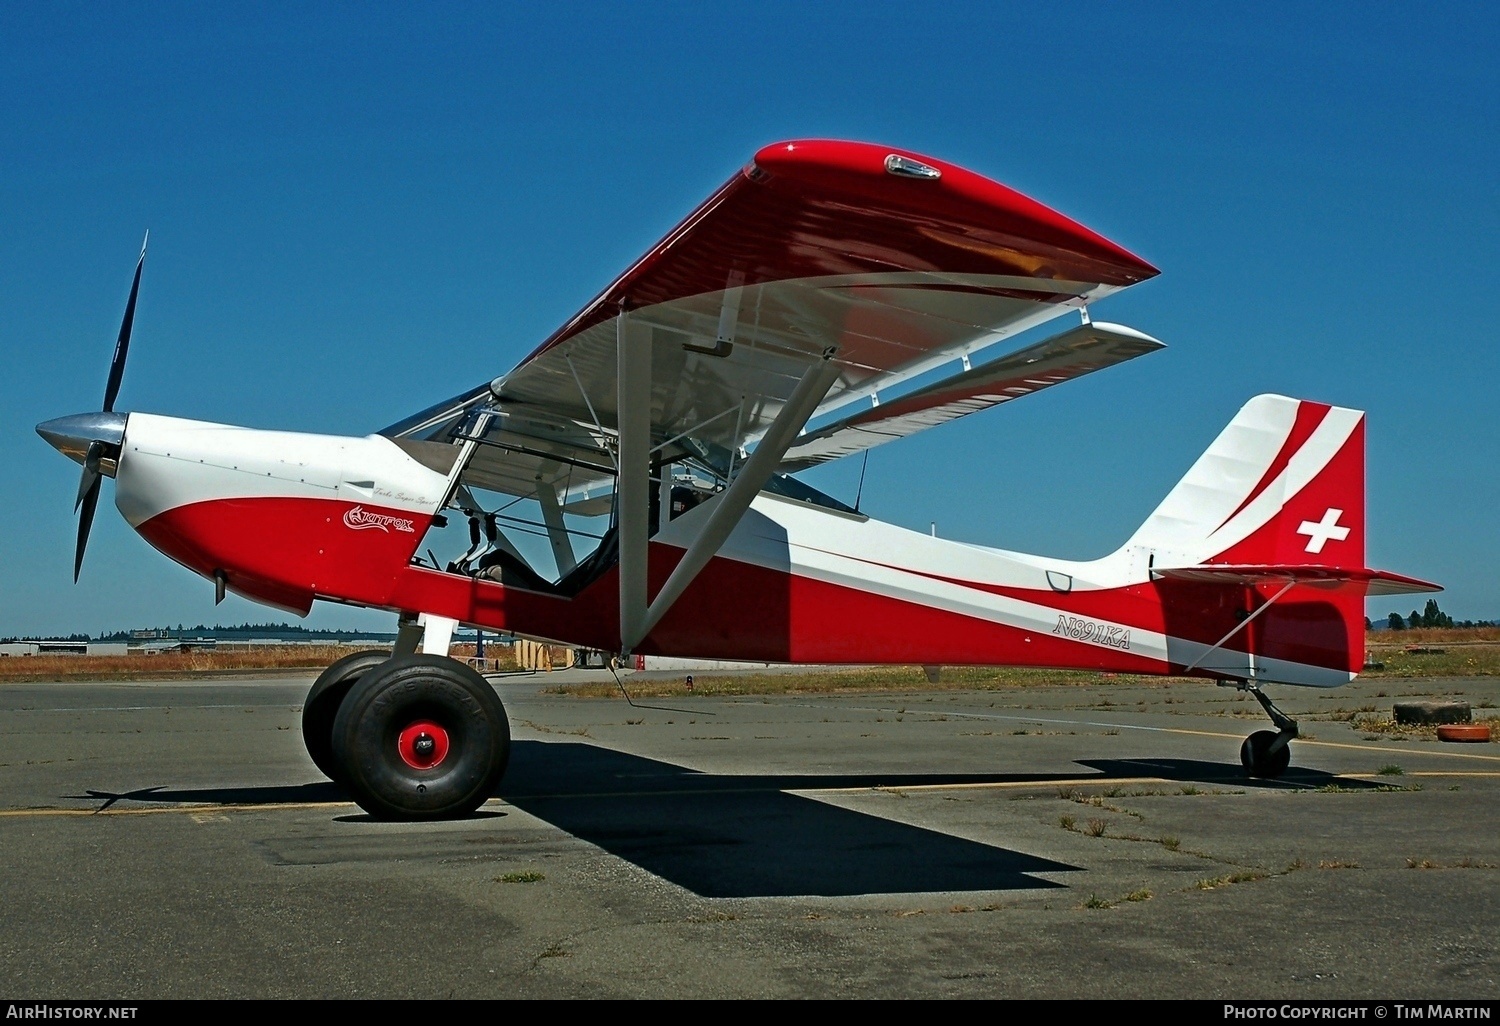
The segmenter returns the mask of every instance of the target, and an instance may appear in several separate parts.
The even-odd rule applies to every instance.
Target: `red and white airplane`
[[[75,580],[103,476],[114,476],[117,509],[149,543],[218,587],[302,615],[316,599],[394,610],[401,625],[395,652],[352,655],[321,676],[306,700],[303,734],[312,759],[378,817],[427,818],[468,813],[491,795],[507,763],[510,730],[498,696],[479,674],[445,654],[457,623],[604,650],[757,661],[1020,665],[1205,677],[1252,691],[1279,729],[1252,733],[1240,753],[1249,774],[1275,777],[1287,767],[1296,726],[1259,689],[1266,682],[1332,687],[1362,669],[1364,596],[1436,589],[1436,585],[1365,567],[1364,414],[1273,394],[1250,399],[1145,523],[1115,552],[1091,562],[1066,561],[939,539],[873,520],[790,475],[1162,348],[1141,331],[1089,319],[1093,302],[1159,273],[1151,265],[1065,216],[989,179],[939,160],[872,144],[809,140],[769,145],[513,370],[366,438],[265,431],[115,410],[140,281],[138,264],[101,411],[40,424],[42,437],[83,466]],[[1054,318],[1073,322],[1052,337],[980,364],[975,355]],[[943,365],[959,365],[952,377],[881,402],[881,395]],[[468,523],[448,563],[430,553]],[[851,406],[855,410],[808,433],[809,419]]]

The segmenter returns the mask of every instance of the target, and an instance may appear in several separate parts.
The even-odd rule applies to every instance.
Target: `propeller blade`
[[[78,580],[85,551],[100,492],[101,478],[95,473],[91,484],[83,498],[78,528],[77,541],[75,556],[75,584]]]
[[[81,475],[77,495],[75,501],[75,514],[79,510],[88,493],[96,488],[100,476],[97,472],[85,466]]]
[[[94,440],[89,443],[83,462],[83,469],[75,502],[75,514],[84,500],[87,492],[92,488],[99,478],[99,460],[106,450],[105,444],[98,440]]]
[[[119,391],[130,340],[136,308],[138,292],[149,235],[148,230],[143,242],[125,312],[110,368],[102,410],[107,413],[113,412],[114,403]]]

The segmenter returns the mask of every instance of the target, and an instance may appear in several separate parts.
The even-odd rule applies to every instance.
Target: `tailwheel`
[[[1298,736],[1298,724],[1275,706],[1254,682],[1244,681],[1239,684],[1242,689],[1247,690],[1256,698],[1278,729],[1274,731],[1264,730],[1253,732],[1242,744],[1240,754],[1242,765],[1249,777],[1272,779],[1280,777],[1290,765],[1290,741]]]
[[[1259,778],[1277,778],[1289,767],[1290,755],[1289,738],[1283,739],[1283,735],[1276,731],[1263,730],[1252,733],[1243,743],[1240,752],[1241,762],[1248,776]]]
[[[346,784],[360,806],[376,818],[411,820],[448,818],[470,814],[490,796],[504,772],[510,751],[509,725],[503,706],[489,683],[472,668],[444,656],[412,655],[393,659],[360,679],[340,707],[332,732],[333,750]]]
[[[319,770],[332,780],[343,783],[343,776],[338,760],[334,757],[332,737],[334,723],[340,707],[352,688],[364,675],[390,659],[389,651],[371,650],[357,652],[339,659],[322,672],[313,684],[304,703],[302,718],[302,732],[306,750]]]

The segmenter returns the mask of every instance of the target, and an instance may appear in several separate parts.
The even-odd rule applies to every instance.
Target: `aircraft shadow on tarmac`
[[[1111,779],[1154,778],[1177,782],[1201,784],[1239,789],[1305,790],[1328,786],[1336,786],[1344,790],[1379,790],[1389,785],[1344,777],[1324,771],[1292,767],[1277,779],[1247,778],[1240,766],[1192,759],[1165,758],[1161,759],[1080,759],[1077,764],[1097,770],[1102,774],[1101,782]]]
[[[946,783],[977,779],[928,775],[773,776],[708,774],[584,743],[518,742],[500,793],[510,804],[703,897],[750,897],[1038,889],[1064,886],[1029,874],[1077,871],[1079,867],[844,808],[788,791]]]
[[[586,743],[522,741],[514,743],[509,770],[497,794],[511,805],[703,897],[842,896],[872,894],[1041,889],[1066,886],[1032,874],[1077,871],[1079,867],[844,808],[793,792],[970,784],[1078,782],[1077,774],[916,774],[770,775],[704,773]],[[1248,781],[1237,766],[1190,759],[1080,760],[1097,773],[1096,782],[1146,777],[1214,785],[1308,788],[1337,781],[1340,787],[1378,786],[1313,771],[1296,771],[1285,781]],[[325,782],[291,786],[189,789],[148,788],[126,793],[88,791],[89,797],[106,799],[106,807],[121,799],[161,802],[261,805],[333,802],[348,797],[337,784]]]

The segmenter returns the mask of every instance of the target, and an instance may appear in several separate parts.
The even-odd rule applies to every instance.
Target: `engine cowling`
[[[317,597],[385,606],[398,573],[407,565],[445,497],[447,476],[421,464],[389,439],[379,436],[351,437],[259,430],[134,412],[125,431],[116,478],[116,506],[124,517],[149,543],[179,563],[211,580],[221,574],[229,591],[303,615]]]

